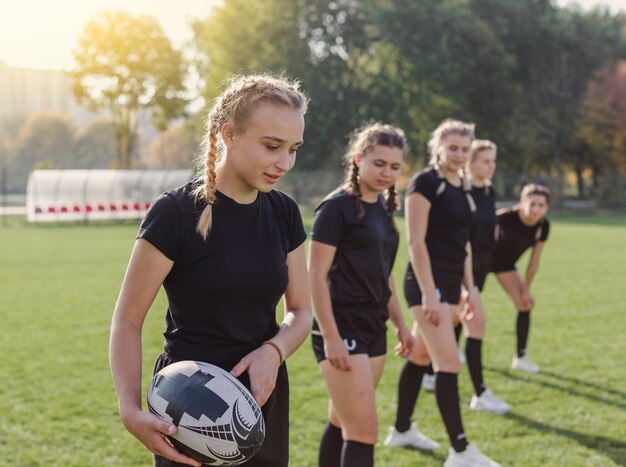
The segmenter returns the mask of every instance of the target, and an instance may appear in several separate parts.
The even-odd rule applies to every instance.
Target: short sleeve
[[[179,207],[175,199],[166,193],[164,193],[152,203],[143,220],[136,237],[146,240],[154,246],[166,256],[170,260],[175,261],[177,257],[181,226],[181,217]]]
[[[411,180],[407,188],[406,193],[407,195],[413,193],[420,193],[432,204],[436,197],[436,192],[441,181],[431,170],[429,171],[421,172],[415,175]]]
[[[304,228],[302,217],[298,206],[295,201],[290,199],[290,206],[289,204],[291,225],[288,251],[291,252],[297,248],[305,241],[306,237],[306,232]]]
[[[543,223],[542,228],[541,234],[538,241],[540,241],[544,242],[547,240],[549,233],[550,228],[550,224],[546,218]]]
[[[342,211],[339,204],[336,200],[330,199],[321,203],[316,210],[311,231],[311,238],[316,241],[334,246],[338,245],[342,237],[345,221]]]

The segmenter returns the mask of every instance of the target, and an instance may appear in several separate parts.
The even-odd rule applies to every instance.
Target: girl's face
[[[496,166],[496,151],[492,149],[485,149],[480,151],[476,154],[474,160],[468,165],[473,178],[482,182],[492,180]]]
[[[274,186],[295,164],[297,148],[303,143],[304,117],[301,111],[287,106],[270,103],[261,103],[251,114],[245,124],[243,131],[237,131],[232,122],[227,122],[222,128],[222,136],[227,149],[227,159],[225,163],[226,168],[231,167],[242,191],[254,191],[269,192]],[[224,176],[231,177],[230,173]]]
[[[544,218],[548,210],[548,203],[545,196],[538,194],[534,194],[526,197],[521,200],[521,210],[523,218],[530,224],[535,224]]]
[[[441,168],[446,172],[455,173],[461,169],[462,169],[468,158],[470,151],[471,140],[469,136],[452,133],[443,138],[439,150],[439,159]]]
[[[364,154],[356,154],[354,159],[356,164],[359,168],[360,186],[362,195],[377,195],[388,188],[395,183],[400,173],[403,163],[404,153],[402,149],[395,147],[391,147],[377,144]]]

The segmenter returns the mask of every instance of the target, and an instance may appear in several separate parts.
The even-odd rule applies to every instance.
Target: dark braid
[[[348,172],[345,185],[344,185],[346,192],[355,198],[355,203],[356,213],[357,219],[363,219],[365,215],[365,212],[363,204],[361,200],[362,195],[360,189],[359,180],[358,173],[359,175],[359,170],[358,166],[354,160],[353,160]]]
[[[395,183],[387,189],[385,198],[386,204],[386,208],[389,215],[390,220],[392,228],[398,234],[398,230],[393,218],[393,213],[397,210],[399,205],[398,196],[396,190]]]

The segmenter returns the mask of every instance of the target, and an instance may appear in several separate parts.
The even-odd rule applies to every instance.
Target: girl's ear
[[[363,159],[363,157],[361,153],[356,153],[354,157],[354,162],[356,166],[360,166],[361,163]]]
[[[235,134],[235,130],[233,122],[228,121],[221,126],[220,131],[221,136],[225,146],[229,148],[233,143],[233,139]]]

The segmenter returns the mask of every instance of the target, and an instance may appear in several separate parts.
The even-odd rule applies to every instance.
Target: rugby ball
[[[228,372],[214,365],[203,362],[187,360],[174,363],[164,368],[153,377],[147,396],[148,407],[151,412],[177,426],[177,434],[168,437],[172,443],[181,453],[212,466],[225,466],[238,465],[248,460],[261,448],[265,435],[265,423],[259,406],[245,386]]]

